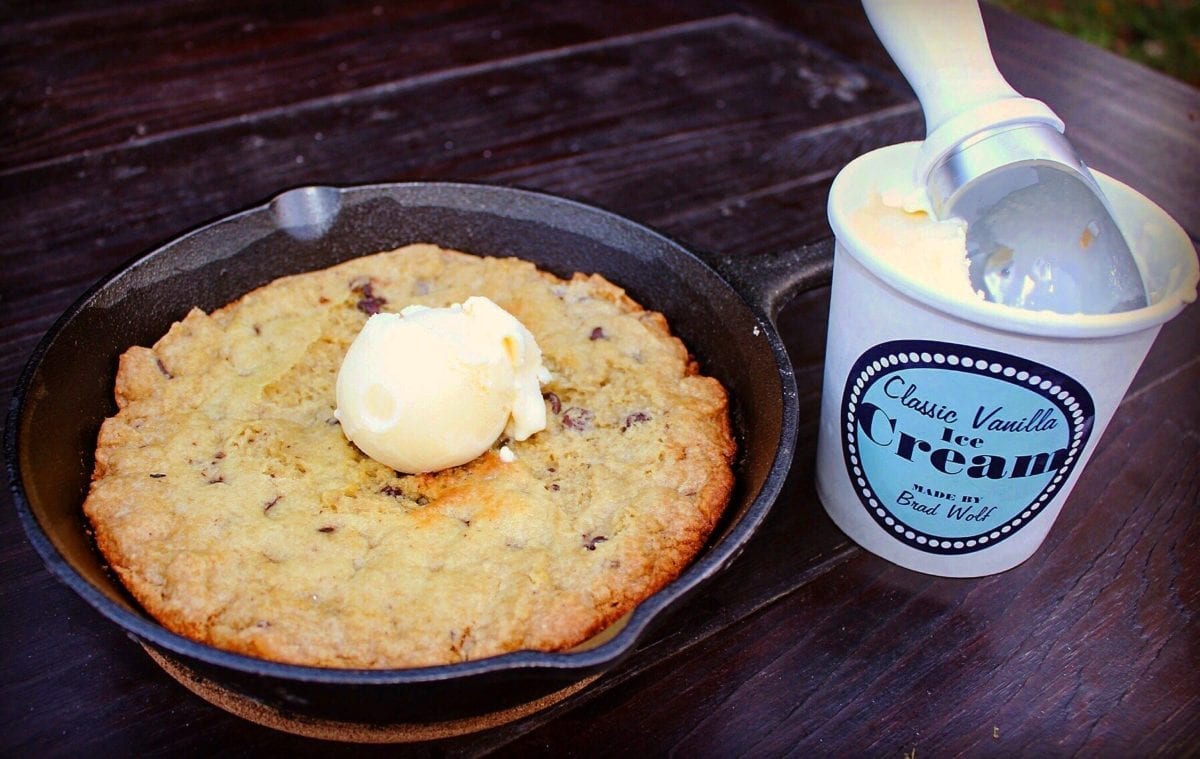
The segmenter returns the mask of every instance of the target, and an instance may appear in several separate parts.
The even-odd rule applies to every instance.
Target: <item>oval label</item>
[[[915,548],[935,554],[964,554],[986,548],[1011,536],[1035,519],[1066,482],[1089,438],[1094,416],[1093,400],[1081,384],[1057,370],[1021,358],[980,348],[932,341],[893,341],[870,348],[853,365],[843,394],[841,435],[847,471],[861,502],[873,519],[895,538]]]

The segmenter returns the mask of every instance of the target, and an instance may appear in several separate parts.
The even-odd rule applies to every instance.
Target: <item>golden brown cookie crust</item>
[[[273,282],[208,315],[195,308],[152,348],[134,347],[121,356],[115,391],[119,412],[101,426],[91,491],[84,506],[103,554],[137,600],[167,628],[213,646],[278,661],[330,667],[404,667],[442,664],[523,649],[561,650],[587,639],[678,575],[707,539],[731,493],[733,448],[724,389],[703,375],[660,313],[646,311],[603,277],[578,275],[566,282],[517,259],[483,258],[426,245],[414,245]],[[365,456],[346,440],[334,418],[334,382],[343,355],[370,312],[461,302],[471,295],[485,295],[520,319],[536,337],[554,379],[544,387],[549,427],[524,442],[506,442],[517,458],[505,464],[494,449],[469,464],[432,474],[401,475]]]

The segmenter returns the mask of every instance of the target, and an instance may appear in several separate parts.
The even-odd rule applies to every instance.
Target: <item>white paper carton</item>
[[[910,176],[919,142],[876,150],[852,162],[838,176],[830,193],[829,217],[837,239],[818,446],[817,487],[824,506],[837,525],[864,548],[901,566],[935,575],[965,577],[1003,572],[1030,557],[1046,536],[1163,323],[1195,299],[1198,270],[1195,250],[1186,234],[1164,211],[1125,185],[1096,174],[1141,268],[1151,303],[1144,309],[1105,315],[1070,315],[1020,310],[985,301],[956,298],[935,290],[873,250],[850,223],[851,214],[881,188]]]

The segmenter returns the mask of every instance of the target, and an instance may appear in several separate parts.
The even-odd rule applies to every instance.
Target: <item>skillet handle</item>
[[[819,242],[778,252],[740,256],[713,254],[705,258],[750,304],[760,308],[774,324],[779,312],[785,304],[799,293],[829,284],[832,276],[834,239],[830,238]]]

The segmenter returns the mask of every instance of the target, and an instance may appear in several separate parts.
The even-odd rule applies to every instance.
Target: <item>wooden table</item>
[[[779,249],[829,236],[824,199],[834,174],[867,149],[922,136],[922,113],[853,3],[602,2],[348,2],[328,5],[275,2],[66,2],[6,6],[0,24],[2,75],[0,382],[7,399],[32,348],[61,312],[101,275],[184,230],[299,185],[456,178],[535,188],[595,203],[654,226],[696,248],[739,254]],[[410,748],[414,754],[542,753],[820,754],[1131,755],[1191,753],[1200,748],[1200,498],[1200,308],[1193,306],[1166,326],[1043,548],[1015,571],[979,580],[938,579],[899,569],[858,549],[831,525],[814,494],[813,465],[828,290],[815,291],[786,307],[780,325],[796,364],[801,396],[801,440],[786,490],[745,554],[624,662],[579,694],[535,716],[490,731]],[[365,750],[296,737],[245,722],[188,693],[43,568],[6,502],[0,512],[0,683],[0,744],[5,754],[351,753]],[[1000,67],[1019,90],[1048,102],[1071,126],[1069,133],[1090,164],[1142,190],[1200,238],[1200,92],[990,7],[984,12]]]

